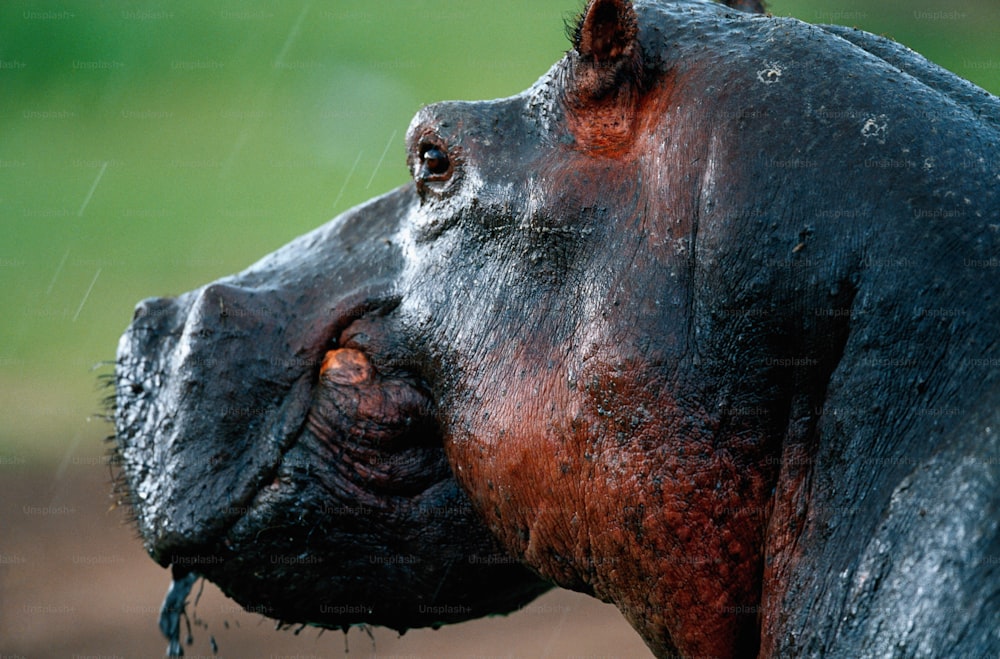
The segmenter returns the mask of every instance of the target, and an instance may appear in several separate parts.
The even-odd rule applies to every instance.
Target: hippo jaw
[[[415,197],[410,186],[356,208],[239,274],[176,298],[143,301],[119,345],[116,373],[116,441],[125,502],[131,505],[148,553],[161,565],[172,565],[175,575],[195,572],[211,580],[244,606],[279,620],[339,628],[364,622],[402,630],[511,611],[551,587],[509,558],[475,514],[447,466],[430,400],[420,381],[398,369],[388,351],[371,360],[362,350],[364,319],[386,314],[399,303],[387,281],[397,269],[398,249],[385,241]]]

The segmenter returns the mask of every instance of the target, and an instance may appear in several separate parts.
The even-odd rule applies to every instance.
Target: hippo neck
[[[742,404],[743,398],[712,386],[690,400],[713,402],[696,410],[668,396],[679,387],[620,363],[582,370],[571,387],[543,386],[540,395],[514,407],[517,393],[479,398],[474,413],[451,421],[446,446],[454,470],[490,526],[512,553],[557,584],[615,603],[658,655],[711,656],[753,656],[758,642],[757,612],[760,600],[764,542],[771,494],[776,480],[780,433],[785,409],[771,410],[772,403]],[[564,411],[563,420],[537,424],[536,418],[552,418],[551,408]],[[514,373],[497,381],[517,381]],[[566,372],[550,380],[563,382]]]
[[[604,478],[603,491],[593,496],[591,519],[611,519],[608,529],[592,528],[589,555],[597,557],[591,585],[598,596],[615,602],[658,656],[711,656],[718,657],[755,656],[759,641],[757,621],[761,596],[761,581],[770,497],[775,479],[772,454],[766,447],[773,442],[763,433],[747,429],[746,434],[728,435],[682,429],[685,440],[683,452],[644,449],[624,452],[594,469]],[[634,474],[631,478],[621,479],[623,468]],[[708,426],[720,423],[719,418],[708,420]],[[658,485],[670,481],[670,488]]]

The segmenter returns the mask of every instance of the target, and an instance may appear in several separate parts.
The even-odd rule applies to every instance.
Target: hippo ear
[[[575,74],[575,93],[585,98],[601,98],[614,89],[622,87],[636,80],[640,69],[641,47],[638,41],[638,22],[631,0],[590,0],[571,33],[574,49],[579,58]]]
[[[628,55],[636,46],[636,39],[638,31],[636,15],[630,0],[590,0],[586,9],[579,19],[572,35],[574,48],[584,59],[604,64]]]

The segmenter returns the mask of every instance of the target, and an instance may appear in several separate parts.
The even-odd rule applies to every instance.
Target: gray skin
[[[615,603],[659,656],[976,657],[1000,653],[1000,197],[1000,101],[900,46],[863,32],[744,13],[704,1],[593,1],[576,31],[573,50],[525,93],[504,100],[429,105],[412,122],[406,143],[414,182],[346,213],[240,273],[174,299],[144,301],[119,345],[115,423],[124,483],[147,549],[159,563],[205,575],[238,601],[282,620],[337,627],[365,622],[406,629],[512,610],[556,583]],[[355,368],[321,366],[331,353],[359,358]]]

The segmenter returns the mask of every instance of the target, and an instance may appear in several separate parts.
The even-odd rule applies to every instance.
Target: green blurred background
[[[581,7],[583,0],[338,0],[119,2],[101,0],[5,1],[0,2],[0,500],[14,482],[38,485],[16,501],[57,502],[72,468],[97,467],[100,473],[87,479],[98,503],[106,496],[102,440],[111,428],[99,419],[104,392],[97,385],[138,300],[148,296],[177,294],[238,270],[345,209],[406,181],[402,136],[419,106],[436,100],[493,98],[519,92],[539,77],[568,47],[561,23]],[[996,94],[1000,89],[1000,3],[992,0],[774,0],[771,11],[813,22],[853,25],[894,38]],[[77,516],[22,533],[22,549],[0,551],[0,583],[17,584],[16,558],[29,565],[32,548],[48,541],[42,535],[86,519]],[[11,504],[0,537],[31,521],[29,507]],[[95,525],[119,525],[118,517],[103,517]],[[141,555],[138,545],[115,559]],[[28,583],[41,573],[23,572]]]

